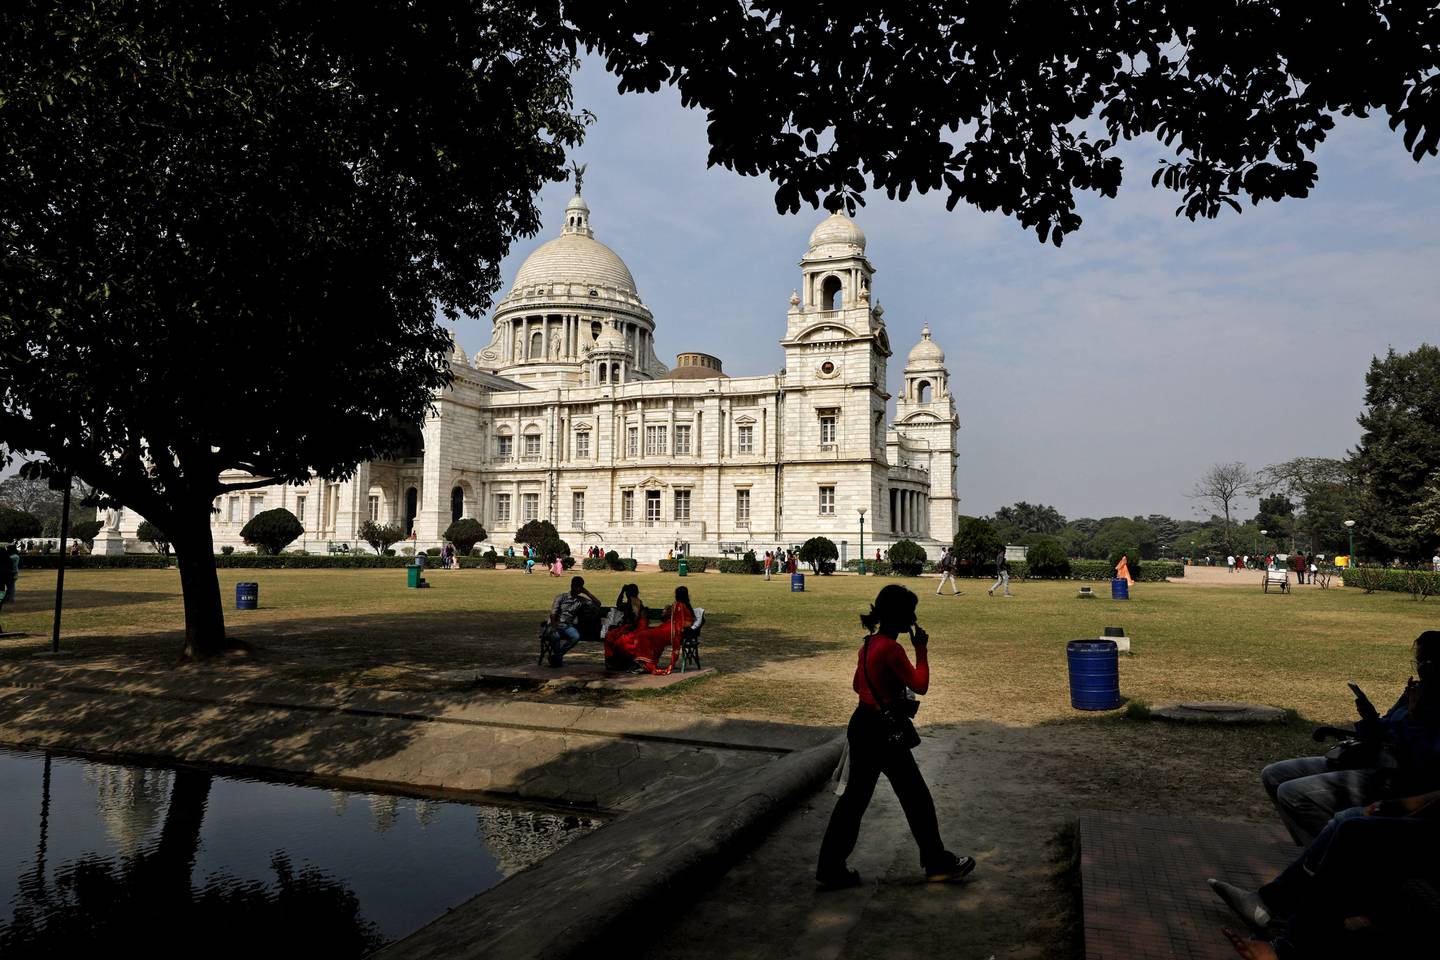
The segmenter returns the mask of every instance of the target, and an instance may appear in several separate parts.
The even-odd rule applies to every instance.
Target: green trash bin
[[[683,556],[679,558],[678,565],[678,575],[681,577],[688,577],[688,567],[686,558]]]
[[[407,578],[407,588],[418,588],[420,585],[422,568],[414,565],[406,566]]]

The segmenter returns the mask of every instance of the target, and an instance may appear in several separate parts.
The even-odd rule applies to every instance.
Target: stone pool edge
[[[602,946],[644,938],[664,915],[695,898],[756,844],[797,803],[829,778],[840,759],[845,738],[838,736],[824,744],[796,751],[721,785],[701,783],[674,796],[667,803],[676,822],[667,840],[657,840],[666,811],[628,812],[407,936],[372,955],[370,960],[434,960],[438,958],[544,958],[548,960],[591,954]]]

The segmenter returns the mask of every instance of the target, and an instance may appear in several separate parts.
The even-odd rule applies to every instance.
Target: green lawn
[[[921,621],[931,633],[933,688],[921,716],[931,724],[983,719],[1022,724],[1073,718],[1066,686],[1064,641],[1099,635],[1105,625],[1122,625],[1133,639],[1135,655],[1122,660],[1122,693],[1148,704],[1172,699],[1244,699],[1293,708],[1309,721],[1345,721],[1354,714],[1344,682],[1354,679],[1386,706],[1409,675],[1408,645],[1418,632],[1435,624],[1437,605],[1415,603],[1405,595],[1305,588],[1287,596],[1265,595],[1253,587],[1138,584],[1129,603],[1077,600],[1075,583],[1018,582],[1014,600],[988,599],[982,582],[970,581],[959,599],[934,596],[935,579],[906,581],[921,594]],[[520,662],[532,655],[535,627],[563,583],[544,575],[504,571],[431,571],[429,591],[406,590],[401,570],[225,570],[221,576],[230,632],[262,648],[255,665],[301,679],[423,688],[435,670]],[[680,579],[673,574],[586,573],[591,589],[608,601],[627,578],[637,580],[648,605],[662,606],[676,584],[685,583],[707,615],[703,656],[719,676],[663,693],[666,702],[690,710],[823,723],[841,722],[854,698],[848,684],[861,631],[857,617],[886,579],[809,576],[805,594],[791,594],[786,580],[711,574]],[[113,657],[168,663],[179,653],[182,618],[176,573],[157,570],[87,570],[68,572],[63,644],[83,659]],[[0,658],[27,656],[49,642],[54,572],[33,571],[22,575],[19,604],[0,615],[6,629],[31,633],[28,639],[0,642]],[[260,582],[260,611],[233,611],[234,583],[241,579]]]

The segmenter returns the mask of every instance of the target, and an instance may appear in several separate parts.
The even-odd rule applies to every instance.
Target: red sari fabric
[[[642,616],[637,623],[619,625],[610,629],[606,634],[604,640],[604,650],[606,659],[633,658],[634,654],[631,649],[634,643],[633,638],[638,631],[646,629],[648,625],[647,620]]]
[[[673,605],[669,621],[651,627],[644,626],[620,638],[625,653],[632,657],[638,664],[652,674],[668,675],[679,660],[682,634],[696,620],[693,611],[686,605],[678,603]],[[671,649],[670,663],[663,668],[658,665],[667,644]]]

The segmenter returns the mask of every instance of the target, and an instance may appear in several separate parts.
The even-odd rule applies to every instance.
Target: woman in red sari
[[[633,635],[636,631],[645,629],[648,625],[645,616],[645,608],[639,597],[638,584],[631,583],[623,586],[614,607],[622,613],[621,622],[607,631],[604,640],[604,654],[606,668],[614,670],[627,669],[633,665]]]
[[[668,674],[678,660],[683,632],[695,622],[695,616],[687,587],[680,586],[676,588],[674,603],[665,609],[663,622],[654,626],[643,627],[619,638],[625,652],[634,659],[640,669],[650,673]],[[664,667],[658,666],[667,646],[671,649],[670,663]]]

